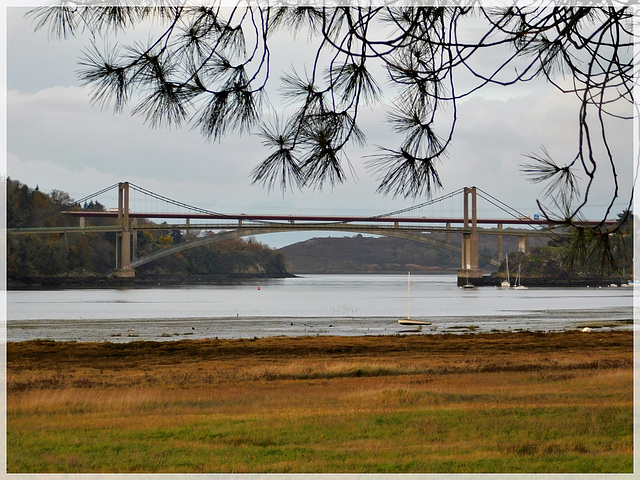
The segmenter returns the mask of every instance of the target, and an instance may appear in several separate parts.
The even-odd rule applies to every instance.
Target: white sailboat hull
[[[402,325],[430,325],[433,323],[427,321],[415,320],[407,318],[408,319],[398,319],[398,323]]]

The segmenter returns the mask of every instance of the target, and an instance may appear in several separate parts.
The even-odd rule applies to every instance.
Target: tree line
[[[9,234],[7,238],[7,277],[18,280],[44,276],[102,276],[108,274],[115,266],[116,234],[112,232],[88,232],[84,233],[46,234]],[[238,239],[218,242],[182,252],[139,267],[137,271],[141,274],[286,274],[285,259],[283,255],[252,239],[246,240]],[[79,205],[65,192],[54,190],[48,194],[41,191],[38,186],[32,188],[16,180],[7,177],[7,228],[48,227],[74,225],[76,221],[60,211],[106,211],[106,207],[94,200]],[[138,233],[136,249],[140,256],[210,232],[187,232],[160,229],[151,231],[145,230]],[[85,226],[115,224],[115,220],[107,218],[86,218]],[[140,218],[139,223],[153,223]]]

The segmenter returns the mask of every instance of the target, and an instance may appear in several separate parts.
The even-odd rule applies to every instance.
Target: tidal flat
[[[254,339],[184,340],[168,342],[136,341],[125,343],[59,342],[40,340],[7,343],[7,470],[11,473],[391,473],[539,473],[633,473],[633,331],[567,331],[419,335],[280,337]]]

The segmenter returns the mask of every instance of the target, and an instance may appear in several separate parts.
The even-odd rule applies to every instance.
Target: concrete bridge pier
[[[131,247],[132,248],[131,259],[133,260],[137,259],[137,249],[138,237],[137,230],[133,229],[131,236],[132,236]],[[137,225],[137,218],[133,218],[132,221],[132,225]]]
[[[464,188],[464,226],[465,232],[462,236],[462,263],[461,268],[458,272],[458,286],[469,284],[480,284],[482,279],[482,272],[479,267],[478,254],[479,239],[477,225],[477,214],[476,187]],[[471,215],[469,215],[469,210],[471,206]],[[468,201],[471,197],[471,202]]]
[[[527,235],[522,235],[518,236],[518,250],[519,252],[528,253],[529,251],[529,236]]]
[[[476,286],[482,285],[483,281],[483,274],[482,270],[478,268],[479,269],[462,269],[458,270],[458,278],[457,285],[461,287],[462,286],[470,284]]]
[[[129,182],[124,182],[119,184],[118,193],[118,212],[117,225],[121,227],[122,231],[116,234],[116,263],[115,276],[121,278],[131,278],[135,276],[135,270],[131,268],[131,226],[129,214]]]

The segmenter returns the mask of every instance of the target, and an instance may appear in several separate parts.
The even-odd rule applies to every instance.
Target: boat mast
[[[508,255],[509,254],[505,255],[506,259],[506,267],[507,281],[510,283],[509,267],[508,262]]]
[[[410,305],[411,295],[411,291],[410,286],[411,288],[410,279],[410,272],[408,272],[408,314],[407,319],[410,319]]]

